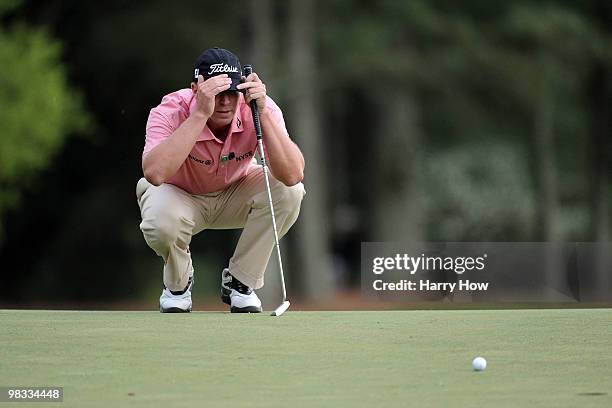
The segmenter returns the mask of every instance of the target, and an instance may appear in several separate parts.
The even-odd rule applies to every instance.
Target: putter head
[[[289,308],[290,304],[290,302],[289,301],[285,301],[275,309],[271,314],[271,316],[280,316]]]

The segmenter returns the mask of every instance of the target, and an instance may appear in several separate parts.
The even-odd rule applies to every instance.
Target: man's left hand
[[[247,77],[242,77],[244,81],[236,87],[240,90],[245,90],[245,98],[247,103],[249,103],[253,100],[255,100],[257,104],[259,112],[264,112],[266,105],[266,86],[260,79],[256,73],[252,73]]]

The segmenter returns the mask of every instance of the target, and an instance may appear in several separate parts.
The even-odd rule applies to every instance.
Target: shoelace
[[[252,292],[251,288],[244,284],[240,281],[231,275],[230,275],[232,279],[228,286],[242,294],[248,295]]]

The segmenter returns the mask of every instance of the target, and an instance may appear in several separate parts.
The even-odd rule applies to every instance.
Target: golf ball
[[[472,366],[475,371],[484,371],[487,365],[487,360],[482,357],[475,357],[472,362]]]

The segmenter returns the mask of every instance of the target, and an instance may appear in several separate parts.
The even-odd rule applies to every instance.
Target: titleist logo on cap
[[[217,63],[219,64],[214,64],[210,65],[210,71],[206,74],[209,75],[216,73],[238,73],[240,72],[238,68],[234,66],[230,66],[224,63]]]

